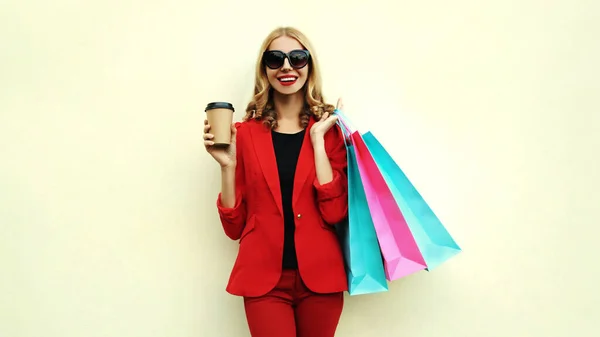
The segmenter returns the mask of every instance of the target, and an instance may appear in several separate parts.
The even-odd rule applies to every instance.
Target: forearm
[[[345,182],[343,177],[340,173],[333,170],[332,160],[335,165],[335,160],[330,158],[326,152],[324,146],[315,146],[316,184],[319,211],[325,222],[332,225],[337,223],[343,219],[347,213],[347,191],[344,185]]]
[[[316,174],[317,178],[319,184],[323,185],[328,183],[333,180],[333,172],[331,164],[325,149],[325,143],[323,139],[319,139],[313,143],[314,154]]]
[[[235,164],[225,167],[221,168],[221,203],[223,207],[228,208],[233,208],[236,202],[235,179],[235,172],[236,168]]]

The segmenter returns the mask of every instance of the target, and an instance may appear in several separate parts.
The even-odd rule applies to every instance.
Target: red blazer
[[[221,202],[221,194],[217,199],[217,206],[222,225],[226,235],[233,240],[239,240],[240,247],[226,289],[230,294],[251,297],[264,295],[275,287],[281,277],[284,236],[284,222],[278,171],[272,141],[270,129],[261,122],[253,120],[236,124],[237,132],[236,201],[234,208],[224,208]],[[333,171],[333,181],[322,185],[316,180],[314,153],[310,137],[310,129],[316,121],[311,117],[303,142],[296,169],[292,201],[295,216],[295,244],[299,271],[304,282],[309,289],[319,293],[347,291],[347,282],[342,251],[333,226],[347,216],[348,199],[346,171],[347,159],[341,131],[336,124],[325,134],[325,146]]]

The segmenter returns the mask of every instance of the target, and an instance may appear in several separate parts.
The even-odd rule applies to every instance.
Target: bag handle
[[[336,108],[333,112],[333,114],[337,115],[338,119],[336,123],[341,129],[344,137],[344,142],[346,146],[351,146],[352,144],[351,135],[353,131],[353,129],[349,120],[342,111]]]

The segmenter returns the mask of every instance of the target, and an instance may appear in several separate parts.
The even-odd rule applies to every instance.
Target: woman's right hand
[[[231,126],[231,141],[229,146],[225,147],[215,147],[212,140],[215,136],[210,133],[210,125],[208,124],[208,120],[204,120],[204,144],[207,151],[219,164],[223,168],[231,167],[235,167],[236,163],[236,136],[237,130],[234,123]]]

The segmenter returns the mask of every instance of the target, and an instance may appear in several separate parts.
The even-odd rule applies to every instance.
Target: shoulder
[[[254,119],[250,119],[246,120],[243,120],[239,122],[236,122],[235,125],[238,130],[241,128],[252,128],[258,126],[263,125],[262,121]]]
[[[246,133],[251,129],[258,127],[259,127],[263,124],[261,122],[253,119],[249,120],[247,120],[234,123],[235,127],[236,128],[238,133]]]

